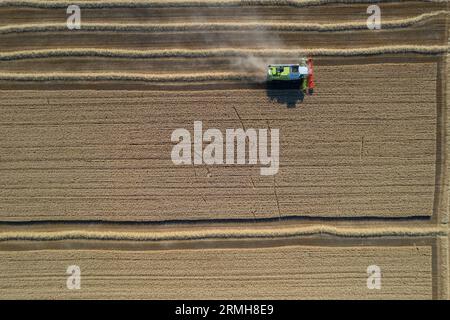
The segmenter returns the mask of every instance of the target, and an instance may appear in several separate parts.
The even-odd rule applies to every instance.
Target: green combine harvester
[[[267,81],[271,84],[275,84],[281,87],[285,86],[298,88],[303,91],[303,93],[313,94],[314,84],[312,59],[301,58],[299,64],[274,64],[268,66]]]

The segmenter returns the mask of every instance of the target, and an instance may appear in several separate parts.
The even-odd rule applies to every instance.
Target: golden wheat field
[[[449,43],[448,2],[444,0],[394,1],[348,0],[151,0],[79,0],[82,28],[70,30],[67,26],[69,0],[0,0],[0,299],[449,299],[448,194],[448,49]],[[182,129],[192,135],[192,160],[199,156],[195,143],[196,124],[225,133],[229,128],[267,132],[279,131],[279,141],[270,141],[268,149],[280,148],[276,174],[264,175],[260,162],[250,163],[251,148],[244,150],[247,163],[192,163],[177,166],[173,159],[173,133]],[[297,63],[301,56],[313,57],[315,82],[314,95],[304,95],[296,88],[271,88],[266,82],[267,65]],[[381,29],[369,30],[367,7],[375,3],[381,10]],[[374,264],[380,271],[381,287],[371,288],[368,281]],[[73,265],[77,266],[82,284],[74,290],[68,283]],[[224,159],[229,147],[223,139]]]

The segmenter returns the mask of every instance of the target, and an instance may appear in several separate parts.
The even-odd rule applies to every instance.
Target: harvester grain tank
[[[269,83],[287,84],[291,85],[294,83],[301,90],[306,94],[307,93],[311,95],[313,94],[315,84],[314,81],[313,63],[312,58],[301,58],[299,64],[273,64],[268,66],[267,79]]]

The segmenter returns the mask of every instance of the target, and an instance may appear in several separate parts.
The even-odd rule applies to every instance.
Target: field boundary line
[[[438,236],[436,244],[436,253],[437,261],[436,265],[438,278],[437,281],[437,299],[448,300],[449,298],[449,241],[448,237],[442,236]]]

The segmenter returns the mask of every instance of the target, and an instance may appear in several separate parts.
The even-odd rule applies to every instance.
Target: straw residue
[[[82,0],[75,3],[84,8],[137,8],[184,7],[233,7],[256,6],[280,6],[299,7],[316,6],[330,4],[355,4],[393,2],[425,2],[444,3],[448,0],[418,0],[414,1],[402,0],[328,0],[156,0],[152,1],[136,0],[116,0],[100,1],[96,0],[90,1]],[[0,7],[12,6],[19,7],[46,8],[65,8],[74,2],[70,0],[43,1],[37,0],[0,0]]]
[[[214,239],[266,238],[295,237],[317,235],[328,235],[342,237],[356,238],[401,237],[411,237],[438,236],[447,235],[447,229],[438,227],[416,227],[406,228],[382,227],[366,229],[362,229],[346,227],[341,228],[322,225],[307,227],[301,227],[265,229],[228,229],[224,230],[216,229],[211,229],[192,231],[143,232],[107,231],[93,231],[81,230],[49,232],[45,231],[39,232],[6,232],[0,233],[0,241],[22,240],[39,241],[66,240],[119,240],[142,241],[187,240]]]
[[[356,22],[334,23],[327,23],[323,24],[315,23],[296,23],[262,22],[238,23],[178,23],[156,24],[149,23],[132,24],[90,23],[83,23],[82,32],[185,32],[238,31],[256,31],[299,32],[304,31],[327,32],[336,32],[356,30],[368,30],[367,25],[365,21],[354,21]],[[22,33],[29,32],[55,32],[68,31],[66,23],[43,23],[41,24],[33,24],[11,25],[0,27],[0,34]],[[446,11],[442,10],[423,14],[411,18],[383,21],[383,29],[389,29],[406,28],[433,18],[448,15]]]
[[[291,49],[244,49],[232,48],[210,49],[201,50],[199,49],[168,49],[146,50],[114,49],[92,48],[54,49],[30,50],[7,52],[0,52],[0,61],[43,58],[62,57],[93,57],[142,59],[157,58],[192,58],[221,57],[241,57],[252,56],[269,58],[274,57],[288,57],[308,55],[317,56],[363,56],[387,54],[401,54],[408,53],[429,55],[442,54],[448,51],[447,46],[443,46],[400,45],[398,46],[384,46],[346,49],[334,48]],[[5,74],[2,74],[3,77],[10,77]]]

